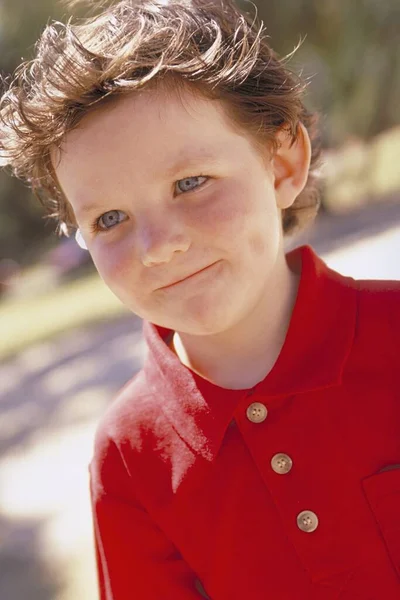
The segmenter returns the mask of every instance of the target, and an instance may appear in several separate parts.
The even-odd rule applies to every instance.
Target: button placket
[[[303,510],[294,517],[298,530],[307,533],[312,533],[319,527],[319,520],[317,514],[310,510]],[[270,461],[270,467],[276,474],[283,475],[290,473],[293,467],[293,460],[287,453],[280,452],[273,455]],[[268,414],[268,408],[261,402],[253,402],[246,408],[246,415],[248,420],[253,423],[258,424],[264,422]],[[254,390],[252,390],[247,394],[248,398],[254,394]],[[291,512],[291,510],[288,505],[287,509]]]

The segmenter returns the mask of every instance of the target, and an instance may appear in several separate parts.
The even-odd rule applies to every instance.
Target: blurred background
[[[96,423],[116,392],[140,367],[144,354],[140,320],[123,309],[97,276],[87,252],[80,249],[74,239],[58,238],[28,188],[2,170],[0,178],[0,600],[93,600],[97,598],[87,473]],[[400,279],[400,133],[399,114],[400,84],[400,3],[396,0],[263,0],[255,2],[271,36],[271,44],[281,55],[291,52],[301,38],[304,42],[291,60],[291,68],[310,78],[307,104],[320,112],[324,152],[322,206],[318,219],[309,230],[288,242],[288,248],[310,242],[331,267],[357,278]],[[65,20],[72,12],[58,0],[0,0],[0,73],[6,78],[22,60],[33,58],[34,44],[49,19]],[[73,14],[82,15],[83,9],[77,6]]]

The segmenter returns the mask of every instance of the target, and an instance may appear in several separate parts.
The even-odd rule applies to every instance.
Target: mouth
[[[167,285],[166,285],[156,289],[159,290],[165,290],[173,287],[190,280],[201,274],[205,273],[215,265],[221,261],[216,261],[208,266],[185,277],[177,280]]]

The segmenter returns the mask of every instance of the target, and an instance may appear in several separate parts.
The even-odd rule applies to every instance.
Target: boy
[[[143,370],[125,386],[99,423],[90,474],[99,583],[101,600],[193,600],[206,597],[216,600],[394,600],[400,597],[400,399],[398,380],[399,282],[358,282],[330,270],[308,246],[284,254],[283,237],[312,218],[318,205],[313,182],[319,151],[311,146],[314,120],[301,103],[304,88],[267,45],[264,31],[229,3],[130,2],[125,0],[78,26],[54,24],[45,30],[38,48],[38,56],[2,98],[1,149],[16,174],[28,179],[66,229],[78,228],[101,276],[122,302],[143,318],[149,353]]]

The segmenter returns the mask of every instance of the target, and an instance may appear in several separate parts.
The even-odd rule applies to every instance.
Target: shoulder
[[[103,415],[97,426],[95,434],[94,450],[91,462],[92,466],[107,462],[112,463],[116,461],[122,463],[128,475],[140,476],[141,472],[144,478],[150,469],[157,471],[161,464],[165,465],[172,461],[174,454],[178,451],[182,452],[184,444],[175,430],[163,407],[166,400],[167,392],[155,385],[151,376],[146,374],[146,369],[142,369],[139,373],[120,390]]]
[[[98,423],[95,436],[95,452],[109,444],[111,439],[114,445],[119,448],[125,445],[128,438],[132,449],[140,449],[146,434],[153,429],[159,413],[158,395],[149,382],[143,369],[124,385],[114,397]]]
[[[153,395],[147,384],[143,369],[129,381],[116,395],[102,416],[96,427],[92,456],[89,465],[90,481],[92,498],[97,501],[109,495],[121,498],[131,498],[137,494],[137,482],[140,469],[137,459],[143,452],[153,428],[152,424],[156,421],[157,410]]]
[[[142,506],[149,508],[155,504],[164,502],[172,490],[176,490],[195,461],[194,453],[180,436],[163,409],[164,402],[167,392],[154,387],[151,377],[146,377],[146,373],[142,370],[119,392],[101,419],[96,429],[93,455],[89,466],[93,489],[98,489],[97,494],[104,494],[105,490],[121,497],[127,495],[127,490],[138,498]]]
[[[367,295],[371,297],[380,298],[385,297],[390,300],[390,299],[399,298],[400,296],[400,280],[363,280],[354,280],[359,291],[363,294]]]
[[[332,307],[340,299],[340,292],[344,292],[344,307],[347,303],[347,310],[352,311],[355,307],[356,325],[356,331],[366,331],[379,337],[385,336],[389,339],[396,335],[400,335],[400,280],[357,279],[344,275],[337,271],[328,267],[329,278],[326,278],[335,284],[336,290],[332,287]]]
[[[400,338],[400,281],[380,280],[354,280],[357,293],[357,312],[355,338],[355,343],[366,358],[368,352],[372,361],[382,362],[382,367],[393,365],[398,369],[399,361],[397,350]]]
[[[390,322],[399,325],[400,321],[400,281],[382,280],[355,280],[356,287],[358,291],[358,303],[360,315],[364,315],[377,320]]]
[[[94,445],[89,468],[92,482],[96,482],[99,489],[107,488],[109,490],[116,488],[125,489],[129,487],[127,483],[136,469],[136,462],[135,457],[143,453],[143,448],[147,443],[152,432],[157,413],[155,398],[147,384],[143,368],[117,393],[100,419],[95,430]]]

